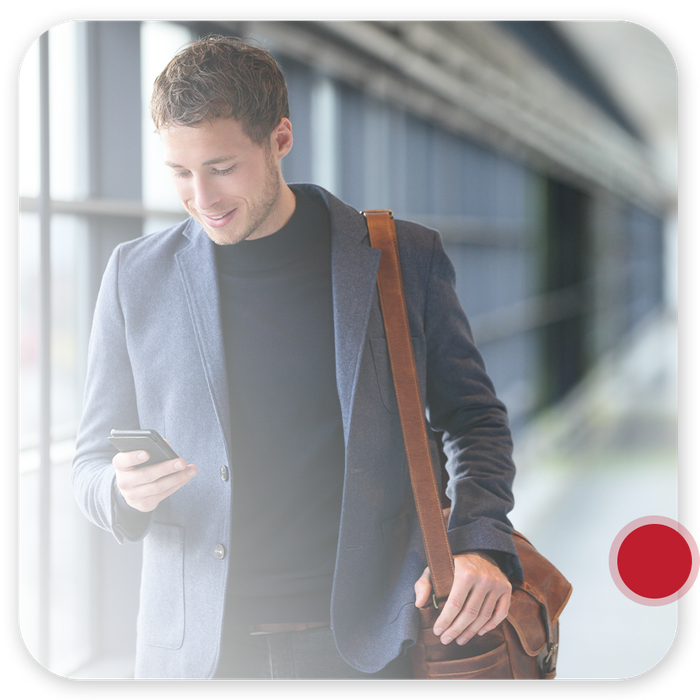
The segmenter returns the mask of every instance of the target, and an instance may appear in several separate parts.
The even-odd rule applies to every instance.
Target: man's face
[[[294,196],[282,179],[279,163],[291,146],[291,124],[284,118],[270,136],[269,145],[257,145],[245,134],[240,123],[230,118],[202,122],[194,126],[171,126],[160,131],[165,153],[165,163],[171,170],[177,193],[185,208],[203,227],[210,238],[217,244],[234,244],[247,239],[251,240],[273,234],[287,223],[294,210]]]

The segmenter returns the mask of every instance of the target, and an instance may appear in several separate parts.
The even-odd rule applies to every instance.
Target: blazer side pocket
[[[144,541],[141,594],[137,624],[137,637],[141,643],[171,649],[177,649],[181,647],[184,637],[184,547],[185,531],[183,527],[154,522],[151,529]]]

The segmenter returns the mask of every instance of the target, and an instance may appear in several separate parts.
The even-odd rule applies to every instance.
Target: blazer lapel
[[[330,209],[332,232],[332,274],[337,388],[341,406],[345,436],[347,441],[355,393],[356,381],[366,334],[370,311],[375,292],[380,253],[368,245],[368,233],[364,217],[355,210],[320,188],[313,188],[323,196]]]
[[[178,264],[185,292],[186,301],[195,331],[195,338],[205,373],[208,391],[215,408],[222,432],[230,449],[230,416],[225,354],[220,311],[219,292],[214,245],[198,224],[192,221],[184,233],[190,240],[190,244],[175,255]]]

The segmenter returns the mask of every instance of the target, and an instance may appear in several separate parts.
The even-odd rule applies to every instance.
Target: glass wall
[[[125,89],[132,94],[151,91],[148,86],[174,51],[191,38],[187,28],[167,23],[101,23],[71,22],[54,27],[48,34],[48,104],[42,106],[40,99],[40,41],[31,46],[21,68],[19,113],[20,195],[19,246],[20,250],[19,407],[20,441],[20,627],[23,640],[32,654],[58,674],[70,674],[109,649],[103,622],[108,615],[103,578],[113,565],[104,555],[111,545],[81,515],[71,494],[69,474],[76,431],[81,413],[87,346],[95,295],[106,259],[116,243],[181,220],[184,215],[167,177],[153,128],[145,129],[142,149],[140,121],[146,122],[147,99],[132,101],[128,108],[135,118],[125,121],[121,138],[136,145],[130,154],[109,150],[115,134],[109,133],[110,119],[101,119],[109,102],[101,81],[115,70],[130,75],[119,53],[129,54],[137,69],[130,74],[141,80]],[[40,121],[43,108],[50,125],[48,142],[50,218],[47,246],[50,257],[50,276],[42,277],[40,263],[42,248],[39,211],[41,174]],[[41,469],[41,401],[50,401],[50,432],[42,440],[48,442],[49,470]],[[139,566],[137,547],[130,555],[113,555],[112,560],[125,563],[129,572]],[[137,583],[130,583],[122,597],[133,609],[137,596]],[[39,366],[43,351],[50,356],[48,375],[43,377]],[[42,304],[48,307],[50,323],[42,329]],[[116,640],[117,655],[124,645]],[[42,287],[49,292],[42,302]],[[50,384],[42,394],[42,381]],[[141,197],[141,177],[146,184]],[[127,622],[126,635],[133,633]]]
[[[20,472],[22,500],[20,506],[21,557],[20,622],[25,644],[38,655],[54,629],[57,633],[47,645],[54,650],[52,657],[61,667],[73,667],[87,651],[85,592],[85,563],[80,557],[82,520],[66,486],[68,466],[72,457],[73,441],[80,416],[89,315],[91,311],[86,294],[87,244],[85,220],[69,213],[57,213],[52,216],[49,240],[51,277],[42,279],[40,261],[42,244],[36,202],[40,193],[40,156],[39,43],[33,44],[23,63],[20,78],[20,195],[25,203],[19,219],[20,278],[19,380]],[[53,28],[49,45],[50,121],[50,191],[53,198],[68,203],[79,201],[85,195],[85,180],[80,168],[85,149],[80,93],[83,79],[79,59],[81,35],[78,25],[71,23]],[[50,404],[49,452],[52,470],[47,474],[40,474],[41,402],[48,397]],[[50,302],[49,338],[41,322],[42,284]],[[40,526],[42,481],[44,493],[52,495],[43,533]],[[43,344],[50,356],[49,374],[44,376],[39,368]],[[49,600],[49,612],[36,603],[44,596]],[[41,382],[49,381],[48,391],[42,391]],[[48,546],[39,541],[50,533]]]

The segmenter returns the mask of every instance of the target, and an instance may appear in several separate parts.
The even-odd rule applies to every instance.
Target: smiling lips
[[[224,227],[230,221],[237,210],[236,207],[230,211],[226,213],[215,216],[205,214],[201,212],[198,212],[199,216],[210,226],[214,228]]]

